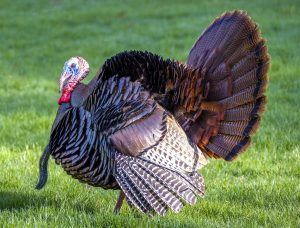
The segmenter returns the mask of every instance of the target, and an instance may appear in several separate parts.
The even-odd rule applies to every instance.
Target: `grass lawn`
[[[129,1],[46,1],[0,0],[0,7],[0,227],[27,226],[52,226],[67,227],[72,226],[137,227],[199,227],[246,227],[250,226],[291,227],[300,226],[300,103],[300,1],[222,1],[212,0],[204,2],[194,1],[159,0],[143,2],[137,0]],[[272,58],[268,91],[269,103],[260,129],[247,153],[243,154],[236,162],[213,161],[202,170],[207,186],[207,193],[205,199],[200,199],[195,206],[186,206],[180,214],[169,213],[166,217],[156,217],[152,218],[130,210],[126,203],[119,216],[115,216],[112,212],[118,193],[95,188],[87,188],[69,176],[51,159],[49,167],[49,180],[45,188],[40,191],[34,189],[38,176],[38,160],[42,150],[48,140],[51,125],[57,111],[58,87],[58,78],[64,63],[71,56],[80,55],[87,59],[91,67],[91,73],[86,81],[91,79],[105,59],[123,50],[147,50],[171,58],[175,58],[184,62],[192,45],[200,33],[213,19],[225,10],[242,9],[248,11],[252,18],[259,23],[264,36],[268,41],[269,51]]]

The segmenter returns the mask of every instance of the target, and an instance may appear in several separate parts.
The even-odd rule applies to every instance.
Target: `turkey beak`
[[[60,79],[60,87],[59,89],[61,93],[63,89],[67,83],[69,78],[73,75],[72,74],[66,71],[65,71],[61,74]]]

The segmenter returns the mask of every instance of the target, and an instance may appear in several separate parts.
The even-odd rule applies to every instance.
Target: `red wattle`
[[[59,98],[58,103],[60,105],[63,103],[69,103],[71,99],[71,93],[68,91],[63,91],[63,93],[61,97]]]

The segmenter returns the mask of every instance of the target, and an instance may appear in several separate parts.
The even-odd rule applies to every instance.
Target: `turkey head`
[[[58,101],[59,106],[63,103],[69,103],[71,99],[71,94],[77,84],[87,76],[89,72],[89,65],[87,61],[81,57],[72,57],[67,61],[65,62],[62,73],[61,73],[59,82],[60,92],[62,92],[62,94]]]

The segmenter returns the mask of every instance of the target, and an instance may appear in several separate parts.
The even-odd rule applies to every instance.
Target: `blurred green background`
[[[256,1],[179,1],[175,0],[131,1],[32,1],[16,1],[0,0],[0,226],[54,226],[67,227],[72,226],[137,227],[182,227],[222,227],[226,226],[241,227],[250,226],[295,227],[300,225],[300,157],[299,152],[300,130],[300,104],[300,1],[282,1],[278,0]],[[188,206],[179,214],[170,213],[165,217],[150,218],[130,210],[126,204],[119,216],[115,216],[112,212],[117,196],[117,192],[88,188],[66,175],[62,169],[51,160],[49,168],[50,175],[48,183],[41,192],[34,189],[38,176],[38,160],[42,150],[48,140],[51,125],[57,109],[58,89],[58,79],[64,63],[69,57],[79,55],[87,59],[91,68],[90,76],[85,81],[89,81],[107,58],[124,50],[147,50],[161,55],[166,58],[173,58],[184,62],[195,40],[214,18],[226,11],[243,8],[259,24],[268,46],[271,57],[270,83],[268,91],[269,103],[259,131],[255,136],[251,148],[235,162],[213,161],[201,171],[206,179],[207,195],[194,206]]]

